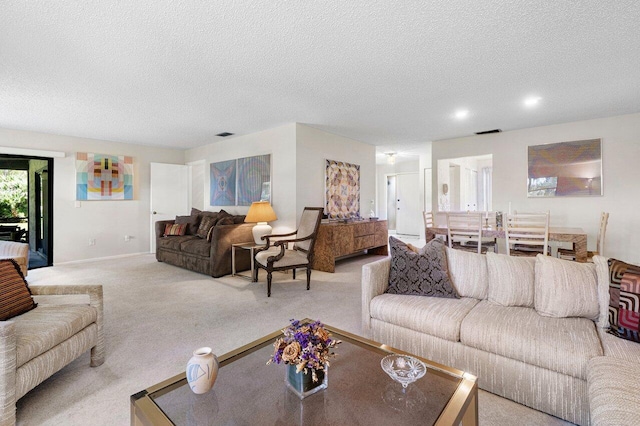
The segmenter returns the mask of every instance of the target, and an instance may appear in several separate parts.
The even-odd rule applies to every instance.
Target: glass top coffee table
[[[387,354],[404,352],[325,325],[334,338],[343,341],[335,349],[336,357],[332,359],[328,372],[328,385],[326,389],[300,400],[285,384],[285,365],[265,365],[273,352],[272,344],[282,333],[278,331],[238,349],[218,357],[220,368],[212,391],[198,396],[190,390],[184,372],[131,396],[131,425],[272,425],[276,424],[321,425],[401,425],[405,424],[428,425],[478,425],[477,401],[478,390],[475,376],[420,358],[428,368],[425,376],[408,386],[405,390],[382,370],[380,362]]]

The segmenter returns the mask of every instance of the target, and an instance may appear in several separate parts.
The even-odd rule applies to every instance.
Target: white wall
[[[269,223],[274,229],[274,233],[287,232],[295,230],[297,209],[296,200],[296,129],[295,122],[286,125],[256,133],[216,141],[201,147],[187,150],[185,154],[187,163],[205,159],[204,186],[205,194],[210,194],[210,163],[252,156],[271,154],[271,186],[272,198],[271,203],[279,220]],[[209,201],[205,205],[206,210],[217,211],[223,209],[232,214],[246,214],[250,206],[211,206],[209,196]]]
[[[506,211],[510,201],[514,210],[529,211],[550,211],[552,226],[580,227],[587,231],[589,251],[595,249],[600,211],[608,211],[610,215],[606,239],[606,255],[630,262],[640,263],[640,204],[640,168],[637,163],[640,158],[640,113],[621,116],[577,122],[433,142],[432,149],[435,182],[437,160],[474,155],[493,154],[493,210]],[[602,138],[604,196],[593,197],[528,198],[526,189],[527,175],[527,146],[532,145],[589,139]],[[434,198],[439,190],[434,187]]]
[[[380,219],[387,219],[387,175],[406,173],[420,173],[420,164],[419,157],[416,156],[415,160],[404,161],[393,164],[380,164],[376,165],[376,209],[374,210]],[[423,188],[423,176],[420,179],[420,188]],[[421,206],[424,204],[421,201]]]
[[[0,129],[0,147],[4,147],[64,152],[66,157],[54,159],[54,220],[53,224],[54,242],[54,263],[147,252],[150,245],[150,231],[149,162],[184,163],[184,151],[146,146],[15,130]],[[134,200],[122,201],[83,201],[80,208],[75,207],[75,152],[91,152],[116,155],[125,155],[134,157]],[[124,235],[134,236],[128,243],[124,241]],[[96,239],[96,244],[90,247],[88,243],[89,239]],[[0,153],[5,152],[0,148]]]
[[[297,124],[296,129],[297,148],[296,157],[297,171],[296,175],[297,179],[296,186],[297,209],[300,213],[305,206],[313,206],[324,207],[325,191],[325,168],[327,159],[347,162],[360,165],[360,215],[368,218],[370,207],[370,200],[375,199],[375,146],[319,130],[302,124]]]

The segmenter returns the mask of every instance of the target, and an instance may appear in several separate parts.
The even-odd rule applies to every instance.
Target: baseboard
[[[68,265],[85,263],[97,261],[110,260],[129,257],[152,254],[149,252],[140,252],[136,253],[133,253],[102,257],[91,258],[64,262],[54,262],[54,266]]]

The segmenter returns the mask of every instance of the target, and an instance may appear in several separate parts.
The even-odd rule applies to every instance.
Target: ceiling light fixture
[[[234,135],[234,133],[226,132],[221,132],[223,133],[216,134],[216,136],[221,137],[226,137]]]
[[[537,106],[542,98],[537,96],[531,96],[533,97],[529,97],[524,100],[524,105],[527,107],[532,107]]]
[[[396,157],[397,153],[393,152],[386,152],[388,153],[384,153],[388,156],[387,159],[388,164],[392,164],[391,165],[395,164]]]
[[[469,114],[469,111],[465,109],[463,109],[455,112],[455,118],[461,120],[467,118]]]

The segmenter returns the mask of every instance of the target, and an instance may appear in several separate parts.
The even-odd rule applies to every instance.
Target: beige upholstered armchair
[[[14,242],[8,241],[0,241],[0,259],[14,259],[19,266],[21,270],[24,277],[26,277],[28,272],[29,249],[29,245],[25,243]]]
[[[104,361],[103,314],[103,294],[101,285],[47,285],[45,286],[28,286],[34,296],[69,295],[86,295],[78,297],[89,299],[77,304],[49,304],[36,298],[38,306],[34,309],[5,321],[0,321],[0,425],[13,425],[16,421],[16,401],[52,375],[89,350],[91,367],[100,366]]]
[[[272,235],[263,236],[262,239],[266,240],[266,247],[256,250],[253,275],[253,281],[257,282],[259,268],[267,270],[267,296],[271,297],[272,271],[292,270],[294,280],[296,276],[296,268],[306,268],[307,282],[307,291],[310,287],[311,265],[313,257],[313,248],[324,208],[318,207],[305,207],[303,211],[298,229],[294,232],[288,234]],[[294,243],[292,250],[287,248],[289,243]]]

